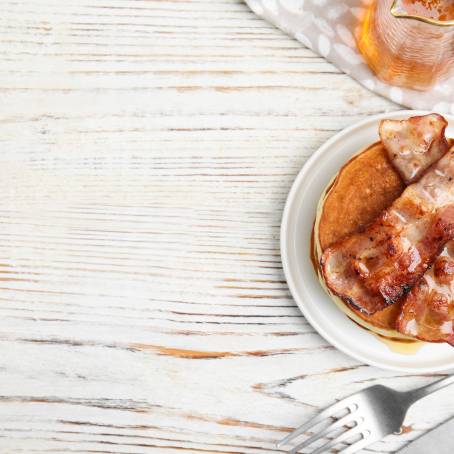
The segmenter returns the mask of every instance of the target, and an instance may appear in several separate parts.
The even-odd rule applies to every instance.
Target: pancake
[[[355,156],[343,166],[329,189],[329,193],[325,197],[319,225],[319,237],[320,245],[323,250],[346,235],[353,233],[371,222],[403,192],[405,186],[400,176],[388,160],[382,142],[377,142]]]
[[[313,250],[315,256],[313,262],[317,265],[317,269],[322,285],[326,288],[318,268],[319,260],[322,253],[328,247],[345,236],[358,231],[377,218],[379,214],[401,195],[406,186],[402,178],[388,159],[386,151],[381,142],[376,142],[349,160],[339,171],[335,178],[327,188],[321,198],[314,227]],[[401,311],[403,302],[399,302],[371,315],[366,314],[348,304],[328,291],[336,304],[352,319],[363,326],[377,333],[400,338],[404,337],[395,330],[397,320]],[[452,146],[454,140],[450,139],[448,143]]]
[[[405,188],[403,180],[388,160],[386,152],[380,141],[355,156],[343,166],[326,192],[323,198],[316,222],[317,227],[314,240],[319,244],[319,253],[323,252],[326,248],[346,235],[357,231],[371,222],[401,194]],[[351,316],[353,312],[357,317],[352,317],[357,321],[358,317],[373,327],[391,331],[393,335],[402,304],[397,303],[369,316],[349,306],[338,298],[333,296],[338,304],[340,300],[347,310],[347,315]]]

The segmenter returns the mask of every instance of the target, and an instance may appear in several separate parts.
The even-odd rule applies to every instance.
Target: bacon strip
[[[412,117],[407,120],[381,120],[379,128],[379,134],[382,142],[387,152],[388,157],[407,185],[417,181],[428,167],[443,156],[448,151],[449,147],[448,143],[445,137],[445,130],[448,124],[445,118],[438,114],[428,114],[430,115]]]
[[[454,345],[454,242],[449,242],[435,262],[433,266],[413,288],[407,296],[397,323],[398,330],[404,334],[423,340],[431,342],[447,342]]]
[[[351,263],[351,256],[347,250],[338,249],[334,251],[333,248],[328,248],[323,255],[321,261],[322,267],[322,271],[325,277],[325,282],[330,290],[350,305],[366,314],[370,315],[385,308],[390,304],[379,294],[373,293],[367,289],[359,278]]]
[[[452,149],[436,163],[418,182],[408,186],[401,196],[374,222],[362,232],[350,236],[326,250],[321,258],[322,268],[327,286],[344,300],[370,314],[382,309],[384,304],[392,304],[404,295],[424,273],[433,262],[445,243],[454,237],[454,152]],[[370,294],[383,297],[385,302],[374,307],[366,301]],[[360,280],[363,285],[356,283]]]

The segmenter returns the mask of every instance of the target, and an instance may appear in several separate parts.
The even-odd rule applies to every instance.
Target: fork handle
[[[410,405],[423,398],[454,383],[454,374],[449,376],[430,384],[406,393],[408,398],[410,402]]]

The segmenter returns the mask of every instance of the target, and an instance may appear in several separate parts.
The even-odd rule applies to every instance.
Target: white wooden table
[[[337,131],[368,115],[399,107],[367,91],[319,57],[254,16],[240,0],[159,1],[155,0],[44,0],[3,0],[0,22],[0,147],[0,453],[195,453],[272,453],[275,441],[326,404],[370,384],[383,383],[403,389],[425,384],[434,377],[397,374],[362,365],[331,348],[306,322],[292,300],[284,280],[279,253],[279,225],[286,194],[298,170],[315,149]],[[409,414],[407,434],[390,437],[372,449],[389,453],[454,414],[452,390],[422,402]]]

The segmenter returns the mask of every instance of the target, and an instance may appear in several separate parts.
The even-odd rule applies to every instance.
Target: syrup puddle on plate
[[[397,353],[404,355],[411,355],[415,354],[424,346],[425,342],[408,338],[389,336],[375,331],[374,328],[370,328],[360,323],[349,315],[348,316],[356,325],[372,334],[380,341],[388,347],[392,352]]]
[[[415,340],[390,337],[384,336],[377,333],[373,333],[378,339],[386,345],[392,352],[401,354],[406,355],[412,355],[417,353],[423,346],[425,342]]]

